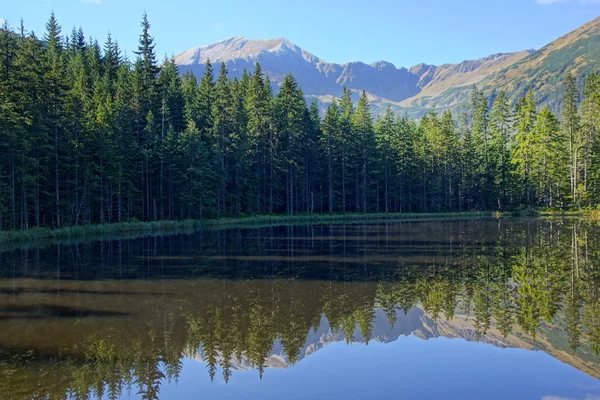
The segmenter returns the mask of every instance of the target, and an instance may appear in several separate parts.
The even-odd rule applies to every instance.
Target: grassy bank
[[[586,218],[592,220],[600,220],[600,210],[596,209],[587,209],[582,209],[565,210],[559,209],[543,209],[536,212],[538,216],[547,217],[563,217]]]
[[[23,231],[0,231],[0,243],[7,243],[32,242],[42,240],[103,237],[107,235],[132,234],[180,233],[212,228],[235,228],[273,226],[295,224],[320,224],[389,221],[426,220],[456,218],[479,218],[496,216],[491,212],[465,212],[461,213],[388,213],[370,214],[348,213],[344,214],[282,215],[256,216],[237,218],[229,218],[196,220],[141,222],[72,226],[58,229],[34,228]]]

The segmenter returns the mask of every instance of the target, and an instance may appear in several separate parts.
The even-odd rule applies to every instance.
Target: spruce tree
[[[339,131],[339,120],[340,116],[339,109],[336,102],[334,101],[328,107],[321,125],[321,129],[320,148],[321,146],[322,159],[326,166],[326,176],[327,198],[327,209],[329,213],[333,213],[335,209],[335,200],[334,181],[336,181],[335,167],[336,157],[336,138]]]
[[[370,186],[372,178],[372,157],[375,150],[376,144],[374,133],[373,122],[370,105],[365,91],[363,91],[355,109],[352,119],[352,128],[354,132],[355,144],[355,153],[358,157],[355,161],[358,167],[360,178],[360,182],[357,187],[361,201],[360,207],[356,207],[364,213],[368,212],[367,202],[370,192]]]
[[[580,171],[581,167],[580,162],[581,139],[580,134],[580,121],[578,113],[579,94],[577,90],[575,80],[569,72],[565,78],[564,84],[565,88],[562,107],[562,114],[563,128],[569,139],[569,155],[571,198],[574,204],[579,205],[585,189],[586,180],[582,181],[584,186],[580,186],[582,183],[580,179]]]
[[[532,92],[529,90],[525,97],[521,98],[517,104],[516,123],[516,134],[514,138],[515,142],[513,149],[512,162],[515,165],[519,180],[522,185],[525,205],[529,207],[533,205],[534,196],[533,191],[533,185],[531,179],[531,175],[532,163],[535,149],[534,146],[534,130],[537,111]]]
[[[490,148],[490,163],[493,170],[494,182],[494,192],[498,209],[502,209],[507,208],[510,204],[510,173],[511,169],[510,156],[510,140],[512,131],[513,117],[509,101],[504,92],[500,92],[494,101],[491,113],[490,120],[491,139]]]

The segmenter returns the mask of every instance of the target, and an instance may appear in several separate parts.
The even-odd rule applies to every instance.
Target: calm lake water
[[[60,398],[271,399],[427,398],[486,399],[600,399],[600,226],[582,220],[486,219],[232,229],[149,237],[126,237],[89,241],[75,241],[0,249],[0,399]]]

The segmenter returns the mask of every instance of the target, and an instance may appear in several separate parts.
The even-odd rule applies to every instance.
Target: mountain
[[[505,91],[509,98],[514,102],[529,90],[533,90],[537,101],[544,105],[548,105],[554,111],[558,111],[563,92],[562,82],[566,73],[571,73],[578,78],[580,89],[583,85],[585,78],[590,74],[599,70],[600,56],[600,16],[592,21],[567,34],[536,51],[530,51],[522,57],[513,60],[507,59],[505,64],[498,70],[481,79],[477,86],[491,99],[501,90]],[[452,108],[465,102],[471,89],[470,85],[458,84],[449,86],[442,91],[428,93],[424,91],[419,95],[400,103],[402,107],[413,109],[441,109]]]
[[[571,73],[581,80],[600,69],[600,16],[585,25],[547,45],[535,52],[493,75],[486,80],[484,88],[488,95],[496,92],[497,88],[501,88],[507,92],[513,100],[522,95],[529,89],[533,89],[536,94],[538,101],[550,105],[558,101],[562,95],[561,83],[566,73]]]
[[[256,62],[259,62],[263,70],[270,78],[275,86],[279,86],[287,73],[292,73],[299,82],[306,95],[324,100],[333,97],[339,97],[344,86],[357,90],[365,90],[372,96],[390,101],[398,102],[417,94],[421,90],[416,86],[420,78],[405,68],[398,69],[392,63],[380,62],[368,65],[358,61],[340,65],[327,62],[309,53],[285,39],[250,40],[242,38],[232,38],[206,46],[192,48],[174,58],[182,73],[193,72],[198,78],[203,74],[206,61],[210,59],[212,63],[225,62],[231,77],[241,77],[244,70],[253,71]]]
[[[270,78],[275,87],[280,85],[285,75],[291,72],[300,84],[307,99],[316,99],[325,104],[340,96],[344,85],[356,93],[366,90],[376,113],[391,104],[398,111],[405,111],[415,117],[431,110],[456,109],[466,102],[473,85],[480,87],[491,98],[500,90],[505,90],[513,100],[531,88],[535,89],[541,103],[556,107],[562,93],[560,83],[566,72],[573,71],[580,79],[596,69],[600,60],[600,17],[538,50],[525,50],[514,53],[499,53],[475,60],[467,60],[457,64],[432,65],[420,64],[409,68],[397,67],[391,63],[384,61],[368,64],[358,61],[341,64],[329,63],[299,47],[284,38],[257,40],[234,37],[205,46],[195,47],[176,56],[175,60],[182,73],[193,72],[198,78],[203,74],[206,61],[210,59],[213,64],[225,62],[231,77],[241,77],[244,70],[253,71],[256,62],[260,63],[263,70]]]
[[[464,61],[459,64],[445,64],[438,67],[421,64],[410,69],[421,72],[425,68],[426,70],[422,75],[419,87],[422,89],[417,95],[406,100],[403,105],[409,107],[412,103],[421,99],[435,99],[442,95],[447,91],[457,87],[467,87],[470,91],[473,85],[477,85],[496,72],[510,66],[533,53],[535,50],[524,50],[524,51],[513,53],[500,53],[476,60]]]
[[[174,57],[182,73],[191,72],[199,79],[204,72],[206,61],[210,60],[213,64],[224,62],[228,68],[230,76],[240,78],[244,70],[253,71],[257,61],[276,87],[280,85],[286,75],[291,72],[299,82],[307,97],[314,98],[326,103],[341,95],[344,85],[355,92],[365,90],[375,103],[394,104],[429,93],[439,93],[449,85],[453,87],[460,84],[471,85],[480,81],[490,74],[528,54],[528,52],[492,55],[483,59],[468,61],[455,65],[447,64],[440,67],[422,64],[409,69],[396,67],[391,63],[382,61],[371,64],[356,62],[341,64],[328,63],[284,39],[251,40],[242,38],[231,38],[205,46],[192,48]]]

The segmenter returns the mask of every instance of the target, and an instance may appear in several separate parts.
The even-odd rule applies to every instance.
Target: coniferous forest
[[[6,22],[0,32],[0,229],[8,230],[144,220],[187,219],[279,213],[425,212],[595,207],[600,201],[600,73],[590,75],[584,84],[565,74],[564,93],[560,116],[537,104],[535,89],[514,104],[500,91],[488,99],[474,87],[469,105],[458,114],[432,112],[415,121],[388,111],[374,117],[366,95],[359,96],[347,90],[324,110],[315,102],[308,104],[296,80],[290,74],[276,91],[258,65],[239,79],[229,79],[224,65],[207,65],[205,75],[199,81],[192,75],[180,76],[173,59],[157,60],[148,20],[144,14],[135,60],[129,60],[109,34],[104,43],[87,38],[81,29],[66,34],[52,14],[41,38],[23,27],[13,28]]]

